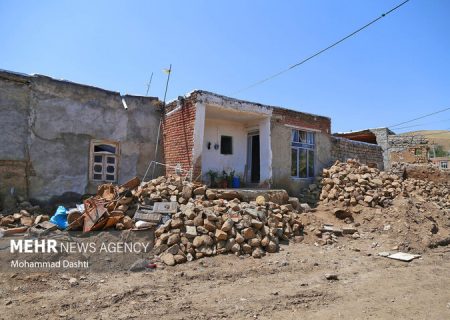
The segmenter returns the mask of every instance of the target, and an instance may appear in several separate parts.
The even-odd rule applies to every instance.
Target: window
[[[90,162],[90,177],[93,181],[116,182],[117,180],[118,157],[119,151],[119,146],[117,142],[105,141],[101,141],[95,140],[91,141]]]
[[[440,161],[440,168],[445,169],[449,168],[448,167],[448,161]]]
[[[314,177],[315,138],[314,132],[303,131],[294,129],[292,130],[291,147],[291,177],[302,178]]]
[[[228,155],[233,153],[232,150],[232,137],[230,136],[221,136],[221,140],[220,149],[221,154]]]

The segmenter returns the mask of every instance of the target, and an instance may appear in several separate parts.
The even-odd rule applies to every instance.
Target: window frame
[[[316,147],[316,136],[314,131],[311,131],[299,129],[291,129],[291,138],[290,142],[291,146],[291,169],[291,179],[310,179],[315,177],[315,169]],[[301,169],[300,162],[300,158],[301,154],[305,154],[305,167],[306,173],[303,177],[301,173],[305,171]],[[293,155],[295,149],[296,155],[296,167],[294,171]],[[309,162],[312,153],[312,163]],[[295,171],[296,175],[292,175]]]
[[[443,169],[448,169],[448,161],[440,161],[440,168]]]
[[[233,136],[227,135],[221,135],[220,138],[220,154],[223,155],[233,155]],[[230,140],[230,153],[224,153],[222,152],[223,142],[223,138],[229,138]]]
[[[90,141],[89,160],[89,181],[97,183],[117,183],[118,179],[118,174],[120,158],[120,146],[119,142],[110,140],[99,140],[95,139]],[[101,145],[105,145],[110,146],[115,148],[115,153],[104,151],[99,151],[95,152],[95,147]],[[101,164],[102,170],[99,172],[94,172],[95,166]],[[114,173],[109,173],[106,169],[111,166],[114,167]],[[114,158],[114,163],[108,163],[108,158]],[[101,156],[101,162],[95,161],[97,156]],[[107,179],[106,177],[112,175],[114,176],[114,180]],[[96,178],[94,177],[99,174],[103,175],[101,179]]]

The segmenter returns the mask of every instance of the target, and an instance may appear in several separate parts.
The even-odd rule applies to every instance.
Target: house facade
[[[0,70],[0,208],[7,198],[19,196],[40,202],[61,202],[71,199],[79,199],[83,194],[95,192],[98,185],[106,182],[123,183],[137,175],[143,177],[150,160],[163,160],[162,153],[155,155],[158,127],[161,119],[160,102],[157,98],[126,95],[94,87],[39,75],[29,75]]]
[[[435,158],[430,158],[430,161],[435,165],[441,169],[450,169],[450,157],[433,157]]]
[[[314,180],[324,167],[329,167],[336,159],[343,160],[353,156],[358,158],[375,153],[376,165],[382,165],[381,147],[358,143],[345,139],[340,140],[331,136],[331,118],[232,98],[201,90],[196,90],[169,103],[166,108],[163,122],[164,154],[168,172],[175,172],[177,167],[188,173],[193,179],[208,182],[211,171],[219,175],[223,172],[231,172],[240,177],[244,186],[282,188],[294,195]]]
[[[196,181],[210,183],[211,173],[220,175],[224,172],[240,178],[240,187],[285,189],[292,195],[297,196],[320,174],[323,168],[331,166],[334,161],[353,158],[382,169],[383,163],[381,146],[330,135],[332,121],[327,117],[232,98],[201,90],[196,90],[165,105],[158,98],[127,95],[90,86],[38,75],[29,75],[0,70],[0,210],[19,197],[38,203],[57,204],[80,199],[82,195],[94,192],[101,183],[123,183],[136,176],[148,179],[159,175],[177,173]]]

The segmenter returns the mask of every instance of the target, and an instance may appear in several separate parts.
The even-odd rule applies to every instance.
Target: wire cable
[[[445,119],[437,121],[430,122],[424,123],[413,125],[397,128],[394,130],[401,130],[416,127],[428,125],[433,124],[449,121],[450,121],[450,118],[446,119]]]
[[[358,29],[323,49],[306,58],[299,62],[292,65],[287,68],[276,73],[252,84],[237,91],[232,94],[233,95],[240,93],[261,84],[266,82],[301,65],[323,53],[328,50],[334,47],[365,29],[383,18],[394,11],[398,9],[405,4],[411,0],[406,0],[394,7],[388,11],[382,14],[377,18],[371,21]]]
[[[397,126],[405,124],[421,119],[428,117],[432,115],[438,114],[444,112],[448,110],[450,110],[450,107],[431,113],[425,115],[414,119],[402,122],[394,125],[388,126],[388,128],[392,128]]]

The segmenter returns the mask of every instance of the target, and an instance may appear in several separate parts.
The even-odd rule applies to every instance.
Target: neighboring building
[[[0,197],[11,193],[28,198],[43,201],[51,201],[53,197],[78,197],[83,194],[93,192],[99,184],[106,182],[122,183],[137,175],[143,175],[150,161],[155,159],[156,138],[161,116],[159,99],[151,97],[122,96],[118,93],[89,86],[38,75],[33,76],[5,71],[0,71]],[[162,161],[162,153],[158,159]]]
[[[375,128],[356,131],[339,133],[335,133],[334,136],[341,137],[356,141],[379,145],[383,151],[383,155],[384,169],[388,170],[393,162],[418,163],[428,163],[428,140],[421,136],[396,135],[394,132],[387,128]]]
[[[430,158],[430,160],[433,164],[437,165],[440,169],[450,169],[450,157],[437,157],[433,158]]]
[[[173,172],[178,164],[183,170],[190,171],[194,180],[208,181],[208,172],[233,171],[242,178],[243,182],[248,186],[270,187],[287,189],[290,194],[297,195],[300,189],[308,185],[316,175],[320,174],[322,169],[331,165],[334,160],[339,159],[344,161],[349,158],[359,158],[365,160],[374,153],[374,157],[368,161],[378,167],[383,167],[380,147],[368,144],[356,143],[350,140],[330,137],[331,123],[330,118],[232,98],[205,91],[197,90],[167,104],[163,128],[165,161],[169,166],[169,172]]]

